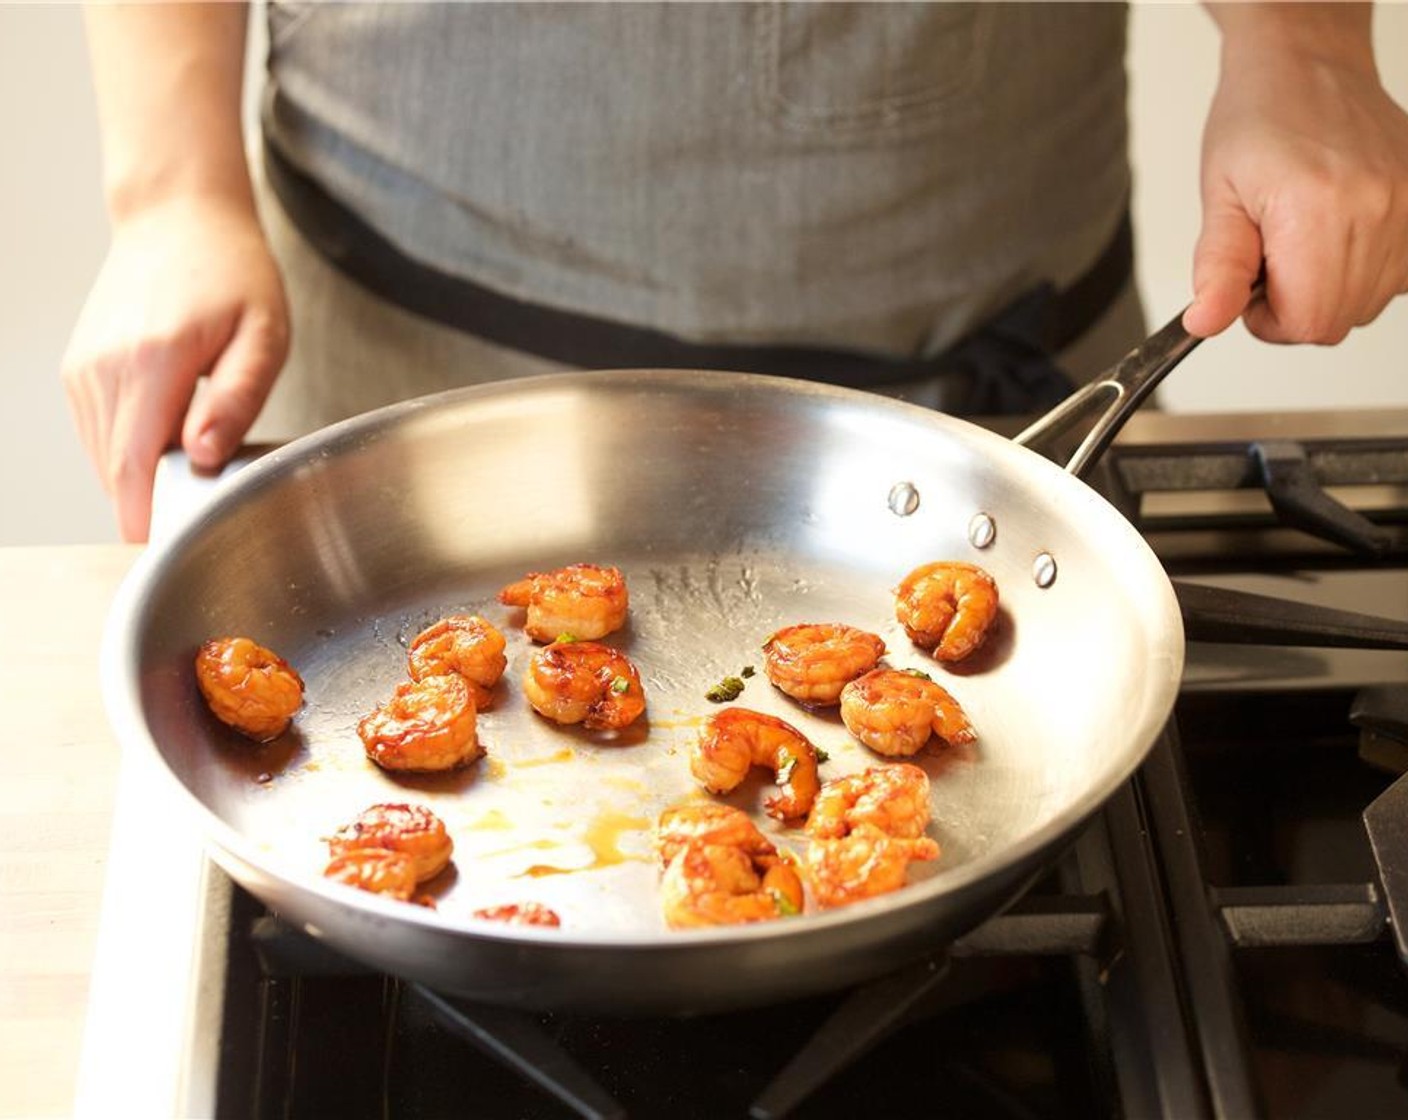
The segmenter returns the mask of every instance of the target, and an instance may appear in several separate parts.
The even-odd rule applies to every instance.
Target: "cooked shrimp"
[[[804,903],[801,882],[795,870],[745,813],[731,806],[705,803],[680,805],[663,811],[656,824],[655,847],[665,872],[661,883],[666,923],[676,928],[765,920],[800,913]]]
[[[544,905],[534,902],[503,905],[472,911],[473,917],[516,925],[551,927],[560,927],[561,919],[557,913]]]
[[[386,769],[409,771],[444,771],[465,765],[482,755],[476,732],[476,710],[467,685],[459,676],[451,674],[400,684],[391,700],[362,719],[357,727],[369,759]]]
[[[977,735],[959,704],[945,689],[925,675],[904,670],[876,669],[849,683],[841,692],[841,719],[849,731],[865,745],[880,754],[895,757],[909,757],[920,751],[933,736],[950,745],[965,745],[976,741]]]
[[[453,851],[453,842],[440,818],[424,806],[399,803],[383,803],[371,806],[328,838],[330,855],[335,858],[358,850],[376,849],[398,852],[412,859],[417,882],[423,882],[434,877],[448,865]]]
[[[719,712],[707,720],[691,751],[690,768],[694,777],[713,793],[727,793],[741,784],[752,766],[762,766],[774,770],[780,792],[765,801],[766,812],[780,821],[805,816],[811,807],[819,786],[818,763],[815,748],[803,734],[780,718],[734,706]]]
[[[826,783],[817,798],[805,827],[811,838],[806,859],[816,899],[824,907],[836,907],[897,889],[904,884],[909,862],[936,859],[940,853],[937,843],[924,834],[930,818],[929,781],[923,770],[908,763],[875,768]]]
[[[555,643],[535,652],[523,681],[524,692],[533,708],[547,718],[562,724],[582,723],[589,729],[621,729],[637,719],[645,710],[645,700],[637,669],[625,655],[607,646],[593,642],[565,641]]]
[[[796,870],[780,856],[753,856],[740,847],[691,841],[685,844],[667,866],[660,886],[666,924],[676,929],[762,921],[801,914],[804,904],[803,886]]]
[[[417,681],[433,676],[454,673],[466,680],[477,710],[484,710],[492,701],[492,689],[503,673],[507,663],[505,652],[506,643],[503,634],[489,622],[477,616],[454,615],[440,620],[416,636],[409,646],[409,669],[412,679]]]
[[[403,852],[373,848],[359,848],[335,856],[324,870],[324,875],[337,882],[373,893],[380,894],[402,901],[411,901],[417,884],[415,861]]]
[[[711,802],[700,802],[673,807],[663,811],[656,824],[655,844],[662,868],[667,866],[682,849],[691,842],[736,847],[753,857],[777,857],[777,850],[745,812],[734,807]]]
[[[766,673],[770,681],[785,694],[805,703],[819,705],[835,705],[845,684],[873,668],[885,651],[884,641],[878,636],[850,626],[833,623],[816,623],[789,626],[775,632],[763,645]]]
[[[923,770],[911,764],[902,763],[876,767],[827,782],[818,794],[806,823],[807,834],[817,839],[842,838],[861,825],[875,826],[895,838],[916,838],[923,835],[931,816],[929,779]]]
[[[896,890],[905,884],[909,862],[937,859],[940,853],[938,844],[929,837],[910,838],[891,836],[873,824],[861,823],[843,837],[832,839],[815,839],[808,845],[807,862],[810,881],[818,904],[827,908],[841,906]]]
[[[967,657],[982,645],[997,614],[999,601],[998,587],[992,577],[981,568],[968,563],[954,561],[925,564],[908,574],[896,589],[896,615],[911,640],[930,651],[940,661],[955,662]]]
[[[251,739],[264,742],[275,738],[284,732],[303,700],[304,683],[297,672],[282,658],[270,650],[245,637],[224,637],[207,641],[200,648],[195,660],[196,679],[200,690],[216,717]]]
[[[502,589],[498,597],[503,604],[527,608],[525,632],[538,642],[550,642],[567,633],[580,640],[594,640],[617,630],[624,624],[628,607],[628,596],[624,576],[617,568],[581,563],[544,573],[534,572]]]

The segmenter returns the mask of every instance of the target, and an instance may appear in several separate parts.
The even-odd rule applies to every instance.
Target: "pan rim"
[[[509,925],[412,906],[295,872],[225,821],[184,783],[152,736],[142,712],[137,665],[137,640],[144,610],[163,573],[214,518],[232,504],[278,480],[310,455],[334,453],[425,411],[504,393],[572,388],[591,383],[667,388],[706,380],[715,391],[772,391],[853,400],[951,431],[956,438],[986,446],[1066,485],[1078,481],[1044,457],[971,422],[861,390],[766,375],[706,370],[625,369],[565,372],[465,387],[400,402],[333,424],[276,448],[217,485],[206,507],[165,541],[145,548],[120,586],[106,621],[100,655],[102,693],[109,720],[124,750],[135,745],[180,793],[182,804],[195,817],[215,861],[229,871],[228,859],[276,883],[281,891],[311,893],[325,903],[376,920],[392,919],[436,932],[566,951],[628,949],[663,950],[801,937],[874,922],[987,879],[1021,869],[1060,841],[1071,839],[1141,765],[1171,714],[1182,671],[1184,644],[1180,611],[1166,573],[1146,542],[1121,514],[1082,482],[1079,490],[1127,542],[1131,554],[1157,572],[1160,602],[1145,607],[1169,628],[1168,647],[1150,651],[1147,708],[1164,714],[1142,731],[1125,761],[1040,826],[1007,845],[937,873],[898,892],[787,920],[689,930],[637,930],[548,929]]]

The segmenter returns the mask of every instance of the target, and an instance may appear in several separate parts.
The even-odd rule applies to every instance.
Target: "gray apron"
[[[749,4],[273,5],[264,128],[270,151],[414,265],[512,300],[705,345],[822,348],[906,361],[943,354],[1041,289],[1073,285],[1106,250],[1125,213],[1130,183],[1125,151],[1124,9],[1116,5]],[[439,372],[430,380],[484,380],[510,373],[481,368]],[[1136,303],[1123,318],[1131,342],[1142,326]],[[297,353],[289,377],[304,376]]]

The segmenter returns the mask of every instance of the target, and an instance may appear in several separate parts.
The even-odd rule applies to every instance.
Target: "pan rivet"
[[[919,493],[912,483],[906,482],[900,482],[895,484],[889,492],[888,501],[889,508],[895,514],[902,517],[911,515],[918,509],[920,502]]]
[[[1035,559],[1033,566],[1033,577],[1037,586],[1044,589],[1050,587],[1055,581],[1057,574],[1057,565],[1053,556],[1046,552],[1041,552]]]
[[[973,516],[969,523],[968,530],[969,539],[973,546],[979,549],[986,549],[994,543],[996,535],[996,524],[990,515],[984,512],[979,512]]]

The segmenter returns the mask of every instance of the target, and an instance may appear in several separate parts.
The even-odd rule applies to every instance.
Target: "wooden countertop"
[[[119,754],[101,704],[97,655],[105,618],[115,590],[140,551],[135,545],[0,548],[0,724],[5,762],[0,774],[0,1116],[66,1116],[72,1110],[106,861]]]

